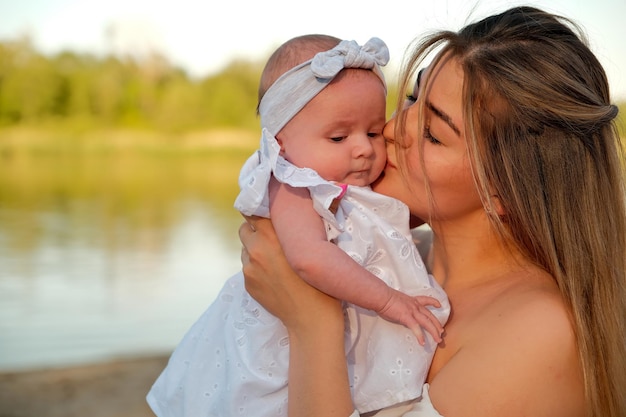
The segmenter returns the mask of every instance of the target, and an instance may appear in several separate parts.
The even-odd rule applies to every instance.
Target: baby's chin
[[[385,171],[383,170],[377,178],[372,182],[372,186],[374,186],[380,182],[384,177],[385,175]]]
[[[380,175],[370,184],[373,190],[376,191],[379,187],[381,183],[384,179],[385,175],[385,171],[382,171]]]
[[[350,181],[345,181],[341,182],[341,181],[338,183],[346,184],[351,186],[362,187],[371,186],[371,183],[367,181],[362,181],[348,180]]]
[[[351,185],[353,185],[361,187],[371,187],[373,186],[373,182],[370,180],[365,180],[363,181],[353,181]]]
[[[346,178],[342,181],[337,181],[335,182],[361,187],[372,186],[373,182],[378,181],[378,178],[375,178],[370,175],[353,175]]]

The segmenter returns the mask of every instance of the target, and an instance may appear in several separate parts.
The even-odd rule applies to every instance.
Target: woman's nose
[[[387,144],[391,144],[395,143],[395,112],[394,114],[390,120],[386,123],[383,129],[383,136]]]

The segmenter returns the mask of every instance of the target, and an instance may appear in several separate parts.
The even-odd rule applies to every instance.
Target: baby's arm
[[[280,183],[272,178],[270,185],[270,215],[279,240],[291,267],[306,281],[320,290],[334,297],[374,311],[386,319],[406,326],[415,334],[420,343],[424,341],[421,327],[430,332],[436,341],[440,341],[443,328],[434,315],[425,307],[429,305],[439,307],[439,303],[435,298],[424,296],[412,297],[391,288],[374,275],[362,267],[337,246],[327,240],[323,221],[314,208],[308,189],[304,188],[295,188]]]

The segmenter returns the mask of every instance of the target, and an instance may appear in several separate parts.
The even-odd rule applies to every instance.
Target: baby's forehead
[[[339,81],[344,78],[351,78],[368,77],[372,76],[379,80],[380,83],[383,84],[382,80],[370,69],[358,68],[344,68],[335,76],[331,82],[335,82]]]
[[[377,88],[371,83],[373,81],[382,88],[381,93],[386,97],[386,85],[374,72],[368,69],[352,68],[346,68],[339,72],[328,85],[330,86],[342,83],[346,80],[362,84],[366,84],[361,88]]]
[[[293,44],[289,49],[284,51],[281,53],[271,57],[266,64],[261,76],[260,87],[261,91],[266,92],[276,81],[276,80],[289,71],[302,64],[312,59],[317,53],[326,51],[332,49],[333,45],[327,49],[297,48]]]

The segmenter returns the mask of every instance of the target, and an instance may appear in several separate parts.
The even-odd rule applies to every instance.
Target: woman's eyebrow
[[[452,118],[440,109],[434,106],[431,101],[426,101],[426,105],[428,109],[432,111],[435,115],[441,119],[447,124],[448,124],[453,131],[459,136],[461,135],[460,130],[454,123],[452,120]]]

